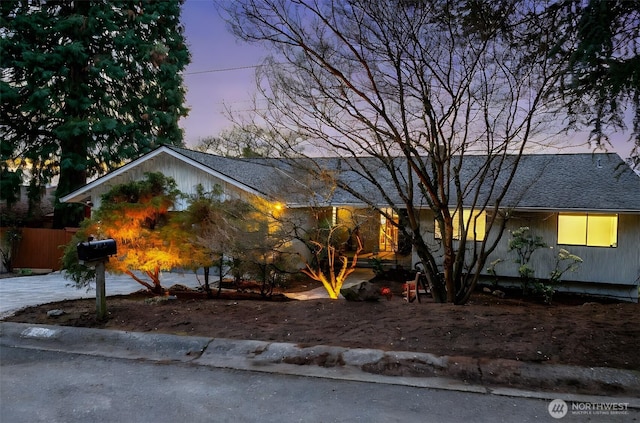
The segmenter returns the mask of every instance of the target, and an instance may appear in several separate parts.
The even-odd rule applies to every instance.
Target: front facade
[[[531,232],[541,237],[550,248],[541,249],[532,254],[531,265],[536,271],[535,278],[546,279],[555,266],[555,255],[561,247],[582,258],[583,262],[577,271],[564,274],[561,289],[607,296],[637,302],[640,277],[640,177],[631,171],[617,155],[613,154],[527,155],[518,168],[521,180],[516,179],[503,203],[509,219],[499,245],[486,262],[502,259],[495,269],[498,276],[516,282],[518,274],[513,253],[507,250],[510,231],[529,226]],[[375,255],[387,252],[399,253],[414,265],[418,258],[406,249],[408,243],[400,239],[395,225],[366,205],[342,200],[332,204],[331,199],[322,202],[308,200],[311,196],[294,187],[308,188],[310,184],[302,182],[299,177],[270,165],[267,159],[241,159],[225,158],[174,147],[162,147],[142,157],[68,195],[61,200],[100,206],[101,196],[116,184],[143,178],[145,173],[159,171],[175,180],[180,192],[194,195],[199,184],[206,191],[221,187],[226,198],[248,199],[257,196],[278,205],[286,205],[291,214],[307,215],[309,226],[321,219],[332,224],[344,224],[350,235],[357,233],[363,241],[364,253]],[[429,209],[423,209],[420,219],[424,238],[437,254],[440,244],[433,214]],[[486,216],[477,216],[476,237],[495,237],[482,225]],[[344,249],[354,248],[347,239]],[[177,209],[184,209],[187,204],[185,200]],[[485,268],[482,274],[490,276]]]

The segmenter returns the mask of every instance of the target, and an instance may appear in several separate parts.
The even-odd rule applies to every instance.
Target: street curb
[[[18,323],[0,322],[0,346],[64,352],[104,357],[165,362],[179,362],[211,367],[399,385],[551,400],[559,398],[571,401],[600,402],[612,396],[573,394],[554,392],[562,388],[594,386],[603,388],[601,392],[616,392],[615,401],[628,403],[628,407],[640,409],[640,372],[607,368],[584,368],[573,366],[528,363],[509,360],[482,360],[465,357],[436,356],[428,353],[358,349],[321,345],[304,347],[288,343],[172,335],[166,334],[129,332],[112,330]],[[521,384],[524,379],[550,391],[537,392],[511,388],[507,386]]]
[[[202,353],[211,339],[200,337],[180,337],[173,335],[149,333],[143,333],[49,325],[37,325],[20,323],[0,322],[0,346],[14,346],[22,348],[47,350],[98,356],[132,359],[142,359],[154,361],[188,361]]]

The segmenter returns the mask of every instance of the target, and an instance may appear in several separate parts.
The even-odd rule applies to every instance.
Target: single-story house
[[[545,279],[554,268],[556,252],[563,248],[582,258],[583,262],[577,271],[564,274],[561,290],[596,294],[637,302],[640,277],[640,177],[615,153],[585,153],[581,154],[533,154],[523,156],[508,193],[501,202],[501,209],[508,211],[507,228],[496,250],[492,252],[487,263],[497,259],[505,259],[495,270],[499,276],[516,278],[518,274],[512,251],[508,250],[509,232],[526,226],[535,234],[541,236],[549,247],[533,254],[531,264],[536,271],[535,277]],[[63,197],[62,201],[89,204],[99,208],[102,195],[114,185],[143,178],[145,173],[159,171],[175,180],[180,190],[186,194],[194,194],[199,184],[207,191],[219,185],[227,198],[246,198],[258,196],[297,212],[324,207],[326,215],[334,222],[359,214],[358,228],[363,239],[365,252],[376,253],[387,251],[398,252],[403,243],[394,225],[362,201],[347,192],[330,185],[330,180],[302,174],[280,159],[223,157],[171,146],[163,146]],[[348,170],[345,158],[321,158],[316,161],[331,172],[332,177],[346,178],[351,186],[359,186],[368,196],[368,202],[380,196],[379,207],[385,207],[380,191]],[[433,213],[425,203],[421,218],[424,236],[435,252],[440,246]],[[484,234],[483,222],[486,216],[476,220],[476,236],[495,236],[491,232]],[[467,156],[465,168],[474,169],[474,160],[482,160],[482,156]],[[380,183],[384,188],[386,174],[378,168]],[[416,264],[417,256],[408,251],[407,259]],[[393,187],[386,192],[393,197]],[[177,209],[187,207],[184,201]],[[473,178],[471,170],[466,177]]]

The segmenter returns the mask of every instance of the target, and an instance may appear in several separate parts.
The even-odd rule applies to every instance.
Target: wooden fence
[[[12,260],[12,264],[14,268],[28,269],[45,269],[60,270],[61,264],[61,260],[64,250],[64,245],[68,244],[77,230],[76,228],[69,228],[60,230],[37,228],[21,228],[21,239],[18,245],[17,251]],[[9,228],[0,228],[3,241],[5,232]],[[3,248],[7,247],[3,243]]]

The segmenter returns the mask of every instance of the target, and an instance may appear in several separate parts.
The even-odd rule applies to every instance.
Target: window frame
[[[557,236],[557,245],[580,246],[594,248],[618,248],[619,228],[619,214],[615,213],[600,213],[578,212],[559,212],[557,218],[556,236]],[[589,231],[590,217],[592,217],[592,222],[598,218],[613,218],[613,227],[610,236],[611,243],[609,245],[597,243],[594,241],[590,241],[590,235],[595,238],[595,230]],[[563,239],[561,239],[561,225],[562,217],[577,217],[584,218],[585,222],[584,223],[584,229],[580,228],[579,229],[584,231],[584,234],[579,234],[584,241],[580,242],[567,242],[566,235],[562,235]]]

